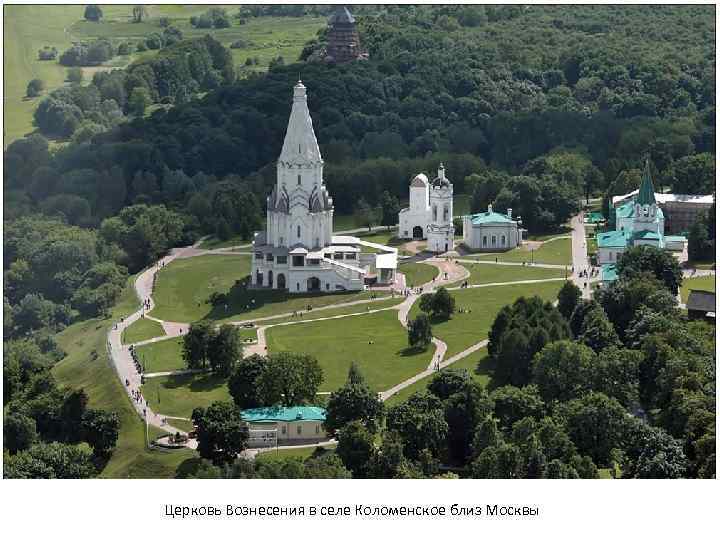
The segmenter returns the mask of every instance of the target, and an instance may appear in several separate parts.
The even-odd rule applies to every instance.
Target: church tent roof
[[[646,160],[643,175],[636,202],[641,205],[651,205],[656,204],[653,182],[652,182],[650,170],[649,160]]]

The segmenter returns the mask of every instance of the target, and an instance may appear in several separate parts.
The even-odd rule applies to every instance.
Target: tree
[[[450,457],[457,462],[464,463],[471,458],[473,437],[478,424],[492,412],[492,404],[485,390],[476,382],[471,380],[461,389],[450,396],[444,403],[445,417],[448,427],[447,443]]]
[[[392,195],[386,190],[382,193],[381,204],[382,212],[381,225],[389,228],[396,225],[398,221],[398,215],[400,211],[400,205],[396,196]]]
[[[450,318],[454,312],[455,308],[455,298],[449,293],[445,287],[439,287],[435,293],[429,293],[422,296],[420,303],[420,309],[429,314],[431,318],[441,320],[446,320]]]
[[[102,19],[103,15],[102,9],[97,5],[87,5],[84,12],[84,17],[87,21],[98,22]]]
[[[692,261],[696,261],[707,260],[712,252],[712,247],[708,233],[707,218],[699,217],[691,227],[688,233],[688,258]]]
[[[147,18],[148,14],[147,10],[144,5],[135,5],[132,9],[132,19],[134,23],[142,23],[143,19]]]
[[[410,459],[418,459],[422,450],[428,449],[434,457],[439,456],[447,436],[448,426],[443,414],[442,402],[434,395],[425,392],[414,394],[404,402],[389,409],[386,424],[388,430],[394,430],[401,434],[404,444],[404,453]]]
[[[29,449],[38,439],[35,420],[20,413],[5,413],[3,423],[3,445],[12,456],[17,453]]]
[[[147,107],[152,103],[152,100],[148,89],[144,87],[138,86],[133,88],[128,101],[128,108],[131,113],[139,117],[143,116]]]
[[[558,309],[563,316],[570,321],[572,314],[579,302],[582,296],[582,291],[572,281],[568,280],[563,285],[558,293]]]
[[[598,466],[609,466],[611,459],[611,451],[616,448],[621,448],[625,438],[625,432],[628,422],[628,415],[624,408],[615,399],[598,392],[589,392],[578,398],[562,404],[558,407],[557,413],[566,427],[567,432],[580,453],[590,456]]]
[[[109,457],[117,442],[120,425],[120,421],[118,415],[114,412],[93,409],[89,409],[83,414],[82,421],[82,438],[92,447],[94,456],[105,458]]]
[[[427,315],[421,313],[414,319],[408,321],[408,343],[411,348],[417,348],[426,349],[432,341],[432,331],[430,321]]]
[[[620,344],[616,331],[602,308],[599,306],[586,314],[581,328],[580,341],[597,353],[608,347],[619,346]]]
[[[254,353],[253,355],[239,360],[236,364],[227,382],[229,392],[238,408],[243,409],[255,408],[270,405],[264,401],[263,396],[260,391],[259,381],[265,369],[267,363],[267,359]]]
[[[376,450],[373,443],[374,435],[359,421],[353,421],[349,423],[340,431],[336,453],[340,458],[346,468],[352,472],[354,478],[366,478],[369,474]]]
[[[625,453],[625,459],[623,465],[623,476],[631,478],[661,479],[684,478],[688,466],[688,462],[682,448],[682,444],[662,429],[657,427],[653,427],[638,419],[633,419],[630,423],[629,433],[624,445]]]
[[[507,431],[511,429],[514,423],[523,418],[528,417],[540,419],[544,412],[545,405],[539,393],[538,388],[534,385],[530,385],[520,388],[510,385],[506,385],[496,389],[490,394],[490,398],[494,404],[494,415],[499,421],[501,427]]]
[[[593,299],[587,300],[581,299],[574,309],[569,319],[571,334],[577,338],[581,335],[585,318],[588,313],[600,307],[597,301]]]
[[[281,404],[285,406],[293,406],[314,401],[318,389],[323,380],[323,372],[317,360],[313,356],[284,352],[280,352],[269,355],[265,369],[261,374],[258,381],[260,395],[267,405]]]
[[[470,381],[470,376],[466,370],[462,369],[457,369],[447,368],[436,374],[432,379],[428,385],[428,391],[436,396],[441,400],[445,401],[454,393],[462,391]]]
[[[365,427],[375,433],[384,415],[384,405],[378,398],[377,393],[372,392],[354,363],[352,363],[350,368],[347,382],[344,386],[330,395],[326,408],[326,418],[323,425],[327,433],[332,433],[341,429],[347,424],[353,421],[361,421]]]
[[[627,408],[634,406],[639,400],[639,368],[644,356],[640,351],[611,346],[598,352],[597,356],[591,364],[590,377],[593,390],[604,393],[608,396],[616,399]]]
[[[367,227],[370,232],[375,224],[376,224],[378,219],[376,210],[373,208],[361,197],[357,204],[355,212],[355,223],[361,226]]]
[[[677,193],[706,195],[715,192],[715,156],[708,152],[685,156],[674,162],[670,173],[673,192]]]
[[[481,479],[489,478],[506,479],[519,478],[523,478],[523,466],[521,453],[517,446],[500,441],[498,445],[486,447],[470,465],[470,477]]]
[[[43,81],[39,79],[32,79],[27,86],[26,92],[26,96],[31,98],[39,96],[45,88],[45,85]]]
[[[673,295],[677,295],[680,286],[682,282],[682,271],[676,258],[668,251],[651,246],[642,245],[631,248],[623,252],[617,263],[618,276],[630,278],[636,277],[645,272],[652,273],[658,280],[664,284]]]
[[[194,408],[192,415],[192,420],[197,429],[198,451],[201,457],[211,460],[215,465],[230,464],[236,459],[237,455],[245,449],[248,436],[247,431],[241,418],[241,412],[233,403],[216,401],[207,408]]]
[[[242,357],[242,344],[238,330],[235,326],[229,325],[222,325],[218,331],[212,333],[207,344],[207,356],[211,369],[216,373],[224,377],[228,377],[232,373],[235,366]]]
[[[207,368],[208,360],[208,350],[214,333],[212,325],[209,321],[201,321],[193,323],[183,337],[183,358],[188,369],[203,369]]]
[[[92,461],[92,455],[89,448],[78,445],[69,445],[56,442],[34,444],[29,450],[19,453],[4,460],[3,467],[3,477],[8,478],[19,478],[30,479],[45,478],[78,479],[93,477],[98,473]]]
[[[555,400],[564,401],[579,397],[589,389],[589,373],[595,356],[592,350],[582,344],[568,341],[559,341],[550,344],[540,351],[532,361],[532,382],[537,385],[539,394],[546,403]]]

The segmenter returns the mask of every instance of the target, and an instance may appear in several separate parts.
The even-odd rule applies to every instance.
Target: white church
[[[267,200],[266,230],[254,233],[251,284],[255,288],[287,289],[290,293],[329,292],[362,290],[372,267],[377,270],[376,284],[388,284],[394,282],[397,263],[397,249],[384,246],[381,254],[362,253],[360,239],[350,236],[333,236],[333,201],[326,188],[323,178],[323,161],[314,131],[307,103],[306,87],[299,81],[294,88],[292,108],[283,147],[277,163],[277,182]]]
[[[438,253],[446,252],[453,249],[454,245],[453,204],[453,184],[446,178],[444,166],[441,162],[436,178],[430,183],[425,174],[419,173],[410,181],[409,207],[401,210],[399,214],[399,222],[398,237],[405,239],[427,239],[427,250]]]

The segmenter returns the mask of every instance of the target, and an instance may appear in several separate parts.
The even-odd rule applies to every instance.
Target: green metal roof
[[[625,203],[616,209],[616,218],[627,218],[632,216],[634,211],[634,205],[633,200]]]
[[[623,248],[627,246],[628,240],[627,234],[623,231],[608,231],[610,232],[600,233],[597,236],[597,244],[598,248]]]
[[[616,265],[614,264],[603,264],[602,267],[602,271],[601,275],[602,281],[607,281],[605,282],[613,281],[617,280],[618,277]]]
[[[656,204],[653,182],[651,178],[649,160],[646,159],[642,180],[637,198],[636,200],[639,205],[651,205]]]
[[[279,421],[290,422],[311,420],[320,421],[324,421],[326,416],[326,412],[324,408],[309,406],[296,406],[294,407],[266,407],[250,409],[246,409],[241,412],[242,419],[248,422],[272,422]]]
[[[637,239],[650,240],[661,240],[663,235],[651,231],[645,230],[643,231],[638,231],[634,232],[632,236],[633,240]]]
[[[514,223],[507,215],[494,212],[482,212],[484,213],[472,214],[470,217],[473,224],[498,223]]]
[[[586,221],[590,223],[598,223],[604,221],[605,218],[601,212],[590,212],[586,214]]]

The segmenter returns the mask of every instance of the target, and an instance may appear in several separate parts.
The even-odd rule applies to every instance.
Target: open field
[[[167,452],[147,449],[145,445],[145,426],[135,412],[110,362],[105,349],[106,335],[111,322],[136,310],[138,303],[132,287],[132,276],[109,319],[91,319],[73,324],[58,335],[58,343],[68,355],[55,365],[52,371],[59,385],[75,388],[84,388],[89,398],[89,406],[116,412],[120,419],[120,429],[117,445],[101,476],[117,478],[172,478],[179,464],[195,454],[191,451]],[[95,358],[94,351],[99,354]]]
[[[142,394],[149,402],[154,412],[163,415],[190,418],[194,407],[206,407],[215,401],[231,401],[225,378],[211,374],[195,374],[193,375],[179,375],[164,377],[148,378],[142,388]]]
[[[239,236],[233,236],[227,240],[221,240],[214,236],[210,236],[201,242],[198,247],[201,249],[210,249],[208,250],[251,244],[253,240],[244,238],[238,235]],[[251,245],[249,247],[243,250],[250,251],[251,249]]]
[[[498,265],[466,263],[462,265],[471,273],[468,283],[473,284],[499,283],[506,282],[527,280],[556,278],[565,278],[565,270],[561,269]]]
[[[493,258],[497,257],[500,262],[532,262],[545,264],[570,265],[572,260],[571,249],[571,238],[564,238],[544,243],[539,248],[531,251],[527,244],[506,252],[488,253],[482,253],[467,256],[474,257]]]
[[[488,332],[497,313],[504,305],[513,303],[515,299],[524,296],[528,297],[538,295],[545,300],[554,300],[563,283],[563,281],[545,283],[510,285],[463,289],[451,291],[456,300],[456,310],[461,308],[471,311],[467,313],[455,313],[449,321],[433,322],[432,327],[433,335],[446,342],[448,347],[446,359],[487,338]],[[415,318],[420,311],[417,301],[410,312],[410,318]]]
[[[194,5],[146,5],[149,17],[141,23],[131,22],[132,5],[102,5],[103,19],[97,23],[83,20],[84,5],[13,5],[4,7],[4,123],[5,145],[33,131],[33,112],[41,100],[51,91],[64,85],[67,68],[54,61],[38,61],[37,51],[45,46],[56,47],[60,54],[76,41],[106,37],[117,43],[124,41],[138,43],[151,33],[163,31],[157,22],[159,17],[168,17],[174,27],[178,28],[186,38],[200,37],[209,34],[226,46],[238,40],[243,41],[243,47],[230,49],[240,78],[251,72],[264,72],[273,58],[281,55],[287,64],[297,61],[304,44],[326,25],[326,18],[299,17],[271,17],[251,18],[242,26],[232,17],[232,27],[224,29],[195,29],[189,24],[190,17],[204,12],[212,6],[198,4]],[[148,51],[125,56],[117,56],[104,66],[82,68],[87,82],[97,70],[125,67],[134,60],[155,55],[158,51]],[[33,78],[43,79],[46,89],[40,97],[25,99],[26,84]],[[244,65],[246,58],[256,58],[259,64],[248,67]],[[231,16],[237,12],[238,5],[226,5],[226,9]]]
[[[161,324],[146,318],[141,318],[125,329],[122,335],[122,340],[124,344],[130,344],[165,335],[164,331]]]
[[[149,373],[170,371],[187,369],[182,354],[182,348],[183,338],[177,338],[169,339],[137,347],[137,352],[140,364],[144,367],[144,372]]]
[[[405,274],[406,284],[409,287],[417,287],[431,281],[439,275],[438,268],[431,265],[422,263],[406,263],[398,265],[398,271]]]
[[[715,276],[702,276],[704,277],[686,278],[682,281],[681,292],[682,303],[685,304],[688,298],[690,290],[694,289],[706,291],[715,291]]]
[[[334,391],[345,383],[350,364],[354,361],[359,367],[370,387],[376,391],[385,390],[425,369],[430,362],[434,351],[434,345],[423,352],[408,351],[407,346],[407,331],[400,325],[395,310],[379,313],[313,323],[271,328],[266,333],[269,352],[288,351],[314,355],[324,370],[324,379],[319,391]]]

